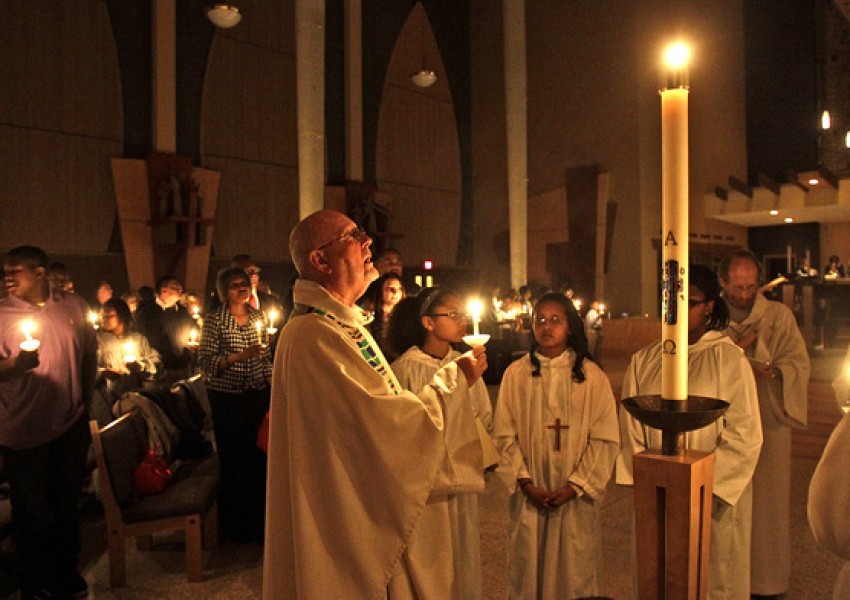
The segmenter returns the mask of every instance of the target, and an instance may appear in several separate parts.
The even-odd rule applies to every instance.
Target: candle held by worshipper
[[[35,329],[35,322],[29,319],[27,319],[21,323],[21,329],[26,339],[20,344],[20,350],[28,352],[35,352],[40,346],[40,340],[32,338],[32,334]]]
[[[97,313],[93,311],[89,311],[88,316],[88,320],[92,326],[95,330],[99,329],[99,322]]]
[[[199,345],[198,336],[198,330],[194,328],[189,331],[189,339],[187,343],[187,347],[196,347]]]
[[[473,322],[473,335],[479,335],[479,325],[483,309],[483,304],[478,298],[472,298],[467,305],[467,310],[471,317]]]
[[[277,319],[278,315],[277,311],[275,309],[271,309],[268,314],[269,325],[266,329],[268,335],[272,335],[277,332],[277,328],[275,327],[275,323]]]
[[[123,362],[126,364],[130,364],[136,362],[138,359],[138,349],[137,344],[133,341],[126,341],[123,346]]]
[[[255,325],[256,325],[257,337],[257,341],[259,345],[263,345],[262,336],[262,332],[264,328],[263,323],[259,321],[257,321]]]

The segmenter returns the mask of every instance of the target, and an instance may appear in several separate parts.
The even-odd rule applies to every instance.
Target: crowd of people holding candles
[[[289,239],[299,277],[294,289],[294,312],[259,279],[260,267],[246,254],[217,273],[215,297],[200,290],[187,293],[174,275],[165,275],[150,287],[117,297],[106,281],[89,304],[74,290],[72,274],[30,246],[13,248],[4,255],[5,290],[0,294],[0,448],[12,491],[14,539],[20,557],[22,598],[82,597],[88,584],[76,568],[80,546],[76,500],[86,479],[87,419],[96,418],[102,424],[115,417],[111,406],[121,395],[131,391],[166,392],[175,383],[200,373],[208,395],[216,448],[221,468],[220,522],[225,536],[239,542],[265,543],[267,558],[283,556],[296,583],[325,571],[329,578],[366,587],[378,585],[412,598],[481,598],[481,576],[476,496],[492,470],[509,493],[509,598],[575,598],[599,595],[604,574],[601,561],[600,503],[616,470],[616,482],[631,486],[631,455],[659,444],[657,433],[621,411],[601,364],[601,331],[607,314],[604,303],[588,301],[585,320],[572,290],[554,291],[529,287],[503,294],[495,287],[490,298],[466,296],[429,279],[422,288],[405,278],[400,252],[390,248],[372,260],[371,238],[341,212],[320,211],[301,222]],[[722,398],[732,406],[725,418],[688,436],[688,447],[716,452],[709,598],[782,597],[787,592],[790,564],[788,507],[791,428],[805,426],[809,359],[793,317],[784,304],[769,302],[758,291],[761,263],[747,250],[730,254],[717,272],[694,265],[689,290],[690,385],[695,392]],[[268,459],[256,437],[271,408],[286,411],[288,436],[295,440],[303,423],[275,401],[279,394],[291,404],[294,383],[285,377],[312,340],[288,338],[291,322],[337,328],[334,335],[352,337],[363,356],[335,355],[316,341],[317,362],[300,368],[326,370],[318,380],[308,374],[288,375],[312,385],[380,375],[375,384],[404,399],[404,411],[426,409],[427,421],[442,422],[422,443],[422,457],[436,443],[436,480],[416,481],[416,468],[404,485],[417,489],[388,492],[406,520],[385,527],[405,529],[389,571],[348,577],[346,564],[306,567],[288,549],[278,532],[288,531],[294,541],[300,536],[297,525],[266,524],[266,503],[282,476],[270,460],[294,461],[298,451],[276,438],[274,417]],[[489,336],[507,328],[528,334],[529,348],[502,373],[494,404],[482,382]],[[635,354],[628,369],[623,394],[659,393],[660,341]],[[376,568],[384,563],[384,541],[346,530],[343,517],[337,543],[369,557],[374,546]],[[346,423],[352,437],[361,441],[385,434],[392,421]],[[358,488],[358,474],[346,481],[357,494],[382,495],[381,485],[391,486],[379,473],[374,489]],[[266,560],[266,598],[282,584]],[[372,470],[396,468],[385,464],[379,441]],[[366,382],[356,392],[368,398],[384,397]],[[309,472],[320,490],[324,474]],[[365,360],[368,366],[353,368],[345,361]],[[323,543],[307,532],[310,547]]]

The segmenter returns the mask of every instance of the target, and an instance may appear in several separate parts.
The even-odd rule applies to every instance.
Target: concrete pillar
[[[325,16],[324,0],[297,0],[295,13],[296,21],[296,63],[299,196],[299,211],[301,219],[324,207],[325,167],[324,122],[324,72]]]
[[[152,12],[153,84],[152,88],[153,120],[153,143],[155,151],[165,153],[176,153],[176,15],[175,0],[152,0]]]
[[[346,58],[345,71],[346,151],[346,179],[350,181],[363,181],[364,172],[363,159],[363,124],[362,101],[362,4],[361,0],[345,0],[345,54]]]
[[[503,0],[506,115],[509,222],[511,287],[516,289],[527,283],[527,121],[525,0]]]

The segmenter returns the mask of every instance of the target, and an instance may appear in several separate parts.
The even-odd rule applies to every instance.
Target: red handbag
[[[268,453],[270,418],[270,412],[267,411],[258,431],[257,438],[257,445],[264,453]]]
[[[150,448],[142,461],[135,469],[133,474],[134,488],[134,492],[135,496],[140,497],[155,494],[163,491],[172,477],[173,474],[164,457]]]

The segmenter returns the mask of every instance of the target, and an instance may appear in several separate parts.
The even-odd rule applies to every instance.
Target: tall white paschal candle
[[[688,97],[687,48],[680,45],[669,47],[665,55],[665,69],[661,92],[662,180],[662,228],[663,250],[662,323],[662,375],[661,400],[687,401],[688,331],[688,245],[689,241],[688,204],[689,199],[688,136]]]

